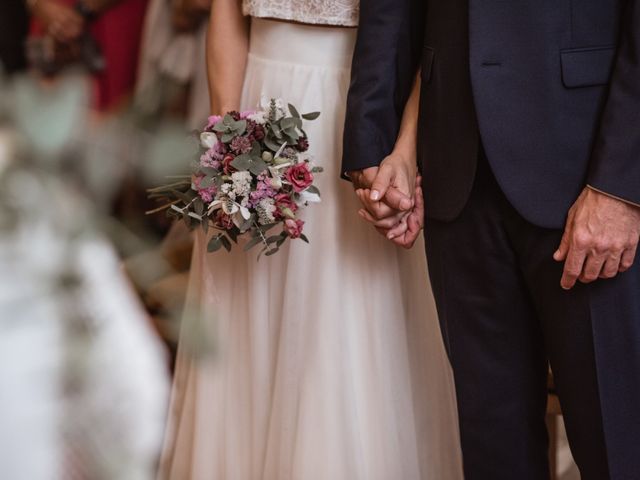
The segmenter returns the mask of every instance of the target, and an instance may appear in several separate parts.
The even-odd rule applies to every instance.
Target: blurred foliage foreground
[[[99,118],[89,110],[89,86],[82,75],[71,75],[48,86],[28,77],[0,82],[0,366],[0,453],[1,477],[14,480],[89,479],[152,479],[164,427],[168,386],[166,354],[130,284],[135,285],[140,294],[149,294],[160,280],[185,267],[158,244],[158,227],[147,228],[143,215],[135,225],[119,222],[110,214],[123,184],[132,176],[146,186],[165,182],[168,175],[187,170],[190,155],[197,148],[179,123],[161,121],[157,109],[132,108],[117,115]],[[197,328],[193,328],[194,348],[203,350],[209,347]],[[181,303],[166,306],[167,317],[180,315]],[[118,256],[129,259],[124,270]]]

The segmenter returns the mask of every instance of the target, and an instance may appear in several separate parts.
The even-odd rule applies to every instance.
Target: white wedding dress
[[[245,110],[257,106],[262,95],[284,98],[306,112],[321,110],[321,118],[306,125],[315,159],[326,171],[317,178],[324,202],[307,208],[305,232],[312,243],[289,242],[277,255],[256,261],[256,252],[206,253],[206,239],[199,233],[195,246],[188,301],[208,311],[205,328],[215,335],[217,350],[213,357],[195,358],[184,343],[180,347],[171,414],[160,478],[184,480],[460,480],[462,476],[455,399],[451,371],[444,351],[429,283],[422,240],[410,251],[399,250],[357,217],[358,204],[351,185],[340,178],[341,149],[351,56],[356,34],[354,29],[303,25],[254,18],[243,100]],[[193,325],[184,325],[183,336],[188,336]]]

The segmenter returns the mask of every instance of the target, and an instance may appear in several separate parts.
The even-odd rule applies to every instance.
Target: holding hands
[[[395,152],[384,160],[380,166],[350,173],[358,197],[362,204],[363,208],[359,210],[359,215],[374,226],[378,232],[401,247],[411,248],[418,237],[423,225],[424,205],[421,187],[421,179],[417,172],[417,167],[414,155],[405,155]]]
[[[362,218],[372,224],[383,235],[396,244],[407,249],[412,247],[422,230],[424,221],[424,203],[421,182],[417,167],[417,130],[421,82],[418,74],[404,112],[397,141],[393,152],[383,160],[379,167],[373,167],[349,173],[358,197],[364,207],[358,212]]]

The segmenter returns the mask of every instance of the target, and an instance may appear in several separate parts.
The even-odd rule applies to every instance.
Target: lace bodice
[[[289,20],[303,23],[342,26],[357,26],[359,17],[359,0],[243,0],[243,9],[245,14],[256,17]]]

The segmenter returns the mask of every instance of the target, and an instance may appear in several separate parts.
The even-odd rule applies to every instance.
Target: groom
[[[418,148],[426,213],[426,249],[444,340],[455,375],[466,480],[537,480],[549,478],[545,418],[547,361],[553,370],[572,450],[584,480],[640,480],[640,266],[635,259],[640,231],[640,0],[362,0],[360,29],[353,64],[353,78],[349,96],[343,169],[360,189],[373,189],[369,198],[359,196],[375,221],[383,220],[412,205],[407,174],[394,163],[380,163],[393,149],[402,114],[416,74],[420,70],[421,90]],[[379,201],[375,191],[385,193],[391,185],[390,193]]]

